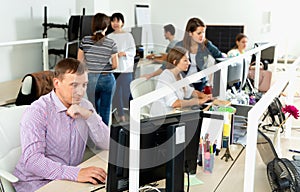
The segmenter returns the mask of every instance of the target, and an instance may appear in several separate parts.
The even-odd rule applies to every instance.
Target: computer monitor
[[[250,59],[244,58],[238,62],[232,63],[232,64],[228,66],[227,83],[229,87],[233,86],[235,83],[240,82],[240,86],[239,89],[240,89],[245,85],[247,77],[248,77],[249,68],[250,64]]]
[[[211,41],[214,45],[218,47],[221,52],[226,53],[235,46],[235,39],[237,34],[245,32],[244,31],[244,25],[207,25],[206,32],[206,38]]]
[[[182,166],[179,166],[175,169],[182,169],[182,181],[178,183],[174,181],[173,186],[182,183],[183,188],[183,170],[187,171],[192,174],[196,174],[197,164],[197,158],[202,120],[202,111],[198,110],[185,111],[187,112],[176,113],[164,116],[149,118],[141,120],[140,129],[141,127],[140,156],[140,186],[167,178],[170,173],[168,167],[173,159],[184,155],[184,161],[182,161]],[[111,125],[111,132],[109,158],[108,166],[107,187],[107,191],[121,191],[128,190],[129,186],[129,123],[121,123]],[[170,145],[168,144],[171,140],[169,132],[179,126],[184,126],[184,131],[180,134],[185,136],[183,145],[179,151],[177,155],[170,157]]]
[[[228,88],[232,87],[235,83],[240,82],[240,86],[237,88],[241,90],[244,86],[245,85],[249,70],[250,61],[252,61],[248,58],[244,58],[239,61],[231,64],[231,65],[228,66],[227,81],[227,88]],[[213,78],[214,78],[213,83],[213,95],[214,97],[218,97],[219,96],[220,86],[220,79],[221,74],[220,70],[219,70],[215,72]],[[231,58],[221,58],[223,59],[218,59],[216,60],[218,63],[226,60]]]
[[[143,29],[144,28],[140,27],[135,26],[137,27],[132,27],[131,29],[131,33],[134,39],[135,43],[136,46],[138,47],[142,46],[142,33]]]
[[[79,46],[79,41],[77,40],[73,40],[75,41],[68,42],[66,43],[65,48],[65,58],[73,58],[77,59],[77,55]]]

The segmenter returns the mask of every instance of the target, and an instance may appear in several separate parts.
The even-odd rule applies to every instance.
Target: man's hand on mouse
[[[79,171],[77,179],[78,182],[89,182],[96,185],[99,184],[96,179],[98,179],[100,182],[105,183],[107,174],[106,173],[102,168],[92,166],[92,167],[83,168]]]

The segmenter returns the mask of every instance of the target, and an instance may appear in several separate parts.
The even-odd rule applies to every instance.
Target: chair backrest
[[[150,92],[154,91],[156,87],[156,79],[152,78],[147,80],[146,78],[142,77],[133,80],[130,85],[131,94],[133,99],[134,99]],[[141,110],[141,114],[146,116],[150,114],[150,106],[148,105],[149,106],[144,106]]]
[[[0,178],[5,192],[13,192],[14,190],[13,185],[12,187],[11,182],[16,182],[16,178],[13,176],[5,173],[7,172],[12,174],[13,171],[21,155],[20,127],[20,121],[24,111],[28,105],[23,105],[21,106],[16,106],[5,108],[0,108],[0,138],[1,142],[0,149]]]
[[[37,100],[40,96],[44,95],[52,91],[53,87],[53,82],[54,72],[52,71],[39,71],[41,72],[37,72],[25,75],[22,81],[22,85],[17,97],[15,104],[18,105],[30,105],[33,101]]]
[[[93,34],[92,27],[92,23],[93,15],[83,15],[81,19],[82,19],[80,29],[80,33],[79,37],[80,41],[84,36],[89,36]]]

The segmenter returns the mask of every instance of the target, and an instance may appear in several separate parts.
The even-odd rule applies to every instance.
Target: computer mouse
[[[202,107],[203,106],[198,105],[194,105],[190,108],[193,110],[199,110],[200,109],[201,111]]]
[[[94,177],[92,177],[95,181],[96,179],[97,184],[105,184],[105,183]],[[86,182],[92,184],[94,183],[88,182]]]
[[[93,179],[97,181],[98,184],[105,184],[105,183],[96,178],[93,177]]]

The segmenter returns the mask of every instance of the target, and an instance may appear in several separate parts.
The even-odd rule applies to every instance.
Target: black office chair
[[[80,40],[85,36],[92,35],[92,29],[91,25],[93,16],[91,15],[75,15],[70,17],[69,21],[68,30],[68,41],[65,45],[65,55],[64,53],[65,58],[75,58],[77,59],[78,48],[80,43]]]

